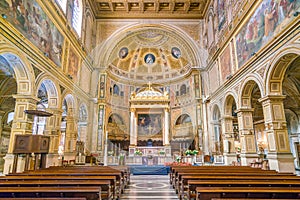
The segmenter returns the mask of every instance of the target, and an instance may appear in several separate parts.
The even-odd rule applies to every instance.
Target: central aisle
[[[144,199],[142,200],[151,199],[175,200],[178,199],[177,194],[176,196],[175,191],[169,183],[169,176],[167,175],[131,175],[131,182],[129,186],[121,197],[122,200],[127,200],[125,199],[131,200],[135,200]]]

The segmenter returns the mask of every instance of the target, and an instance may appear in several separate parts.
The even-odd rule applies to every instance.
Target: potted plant
[[[159,155],[165,155],[165,152],[162,148],[159,152]]]
[[[136,149],[138,150],[135,150],[134,154],[140,156],[143,154],[140,150]]]

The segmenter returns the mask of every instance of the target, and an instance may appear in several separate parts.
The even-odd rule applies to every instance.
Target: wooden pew
[[[275,172],[277,171],[265,171],[255,172],[238,170],[230,171],[225,170],[221,171],[207,170],[205,171],[190,171],[178,172],[176,177],[175,177],[174,187],[176,191],[176,193],[179,193],[180,191],[181,185],[187,185],[187,183],[182,180],[182,176],[190,175],[195,176],[199,175],[200,176],[206,175],[209,176],[220,176],[224,175],[231,176],[239,176],[243,175],[252,176],[267,176],[265,175],[272,176],[295,176],[292,174],[279,174]]]
[[[181,177],[182,181],[179,188],[178,193],[179,197],[186,195],[188,190],[189,190],[188,183],[193,180],[198,181],[215,181],[224,182],[228,180],[230,180],[234,181],[238,183],[238,182],[246,180],[253,181],[281,181],[291,181],[300,182],[300,177],[296,176],[276,176],[272,175],[270,176],[266,174],[264,175],[254,175],[250,176],[247,174],[237,176],[235,175],[218,174],[218,175],[211,174],[209,175],[191,175],[183,176]],[[195,189],[194,191],[190,189],[190,192],[195,192]],[[190,194],[189,192],[188,195]]]
[[[10,198],[27,197],[34,198],[39,197],[37,198],[50,197],[83,197],[89,200],[101,200],[102,198],[100,194],[101,194],[101,187],[79,187],[75,186],[77,187],[0,187],[0,198]]]
[[[23,176],[20,175],[16,176],[6,176],[0,177],[0,185],[5,183],[5,182],[13,182],[17,181],[21,183],[23,182],[34,181],[38,181],[43,182],[43,181],[47,182],[54,181],[58,181],[62,183],[72,182],[79,181],[83,181],[82,185],[91,183],[94,181],[109,181],[110,186],[112,191],[112,195],[114,199],[118,197],[120,197],[120,193],[117,194],[116,183],[116,177],[114,176],[64,176],[57,176],[47,175],[49,176],[44,175],[44,176],[39,175],[33,176],[35,175],[29,176],[27,175]],[[8,183],[6,183],[6,184],[10,184]]]
[[[196,190],[196,200],[210,200],[213,198],[254,198],[271,199],[276,198],[295,199],[299,199],[300,197],[300,187],[258,187],[254,188],[250,187],[197,187]]]
[[[30,179],[32,180],[27,180],[19,181],[21,180],[9,181],[1,182],[0,184],[0,188],[13,187],[17,187],[21,188],[26,187],[86,187],[90,186],[95,187],[100,187],[101,189],[101,198],[104,199],[111,199],[113,198],[111,185],[110,184],[110,180],[34,180]]]
[[[257,180],[240,180],[238,181],[234,180],[230,180],[226,179],[228,180],[221,180],[223,181],[217,180],[188,180],[188,190],[183,192],[182,193],[183,189],[181,191],[181,198],[182,200],[185,196],[189,199],[190,199],[196,196],[196,188],[199,187],[251,187],[255,188],[260,187],[300,187],[300,181],[298,180],[263,180],[265,179]]]
[[[79,197],[78,198],[76,197],[63,198],[56,197],[58,198],[50,198],[52,197],[48,198],[44,197],[45,198],[0,198],[0,200],[33,200],[31,199],[38,200],[87,200],[86,198],[82,197],[83,198]]]

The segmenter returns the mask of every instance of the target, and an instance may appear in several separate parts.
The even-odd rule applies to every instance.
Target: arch
[[[255,86],[256,85],[257,85],[260,91],[262,97],[265,93],[263,85],[261,78],[258,78],[258,75],[252,75],[248,77],[247,77],[242,84],[239,96],[240,97],[238,102],[239,102],[240,107],[251,108],[251,98],[252,92]]]
[[[216,103],[213,107],[212,114],[213,112],[212,116],[212,120],[214,121],[216,121],[220,120],[221,116],[221,113],[218,105]]]
[[[3,44],[2,45],[0,51],[0,55],[7,61],[12,69],[13,69],[17,84],[17,94],[33,95],[36,90],[34,82],[35,78],[34,73],[33,75],[33,70],[29,62],[26,57],[22,53],[7,45]]]
[[[75,115],[75,113],[74,113],[76,110],[75,111],[76,105],[75,99],[72,94],[68,93],[65,93],[64,98],[63,98],[61,107],[64,109],[63,107],[65,104],[66,108],[65,109],[67,110],[64,110],[68,112],[67,113],[63,113],[63,115],[66,114],[70,116]]]
[[[191,62],[194,66],[201,66],[202,61],[201,60],[199,47],[195,44],[198,44],[188,35],[182,30],[175,26],[168,24],[163,23],[157,24],[151,23],[147,24],[141,23],[140,24],[136,24],[124,26],[117,30],[104,42],[100,45],[95,48],[92,53],[96,64],[95,66],[98,66],[102,68],[105,68],[109,66],[109,59],[113,50],[117,45],[121,41],[127,37],[132,36],[137,33],[144,30],[150,29],[159,30],[164,32],[170,36],[174,36],[175,37],[182,42],[184,46],[188,49]]]
[[[120,93],[120,89],[118,85],[116,84],[114,84],[113,87],[113,94],[115,95],[119,95]]]
[[[180,95],[185,95],[187,92],[187,88],[186,84],[182,84],[180,87]]]
[[[237,104],[237,97],[234,93],[230,92],[228,94],[227,92],[224,103],[224,108],[223,106],[224,110],[224,115],[229,116],[235,116],[234,111],[237,107],[236,108]]]
[[[119,124],[123,125],[124,123],[124,122],[123,118],[119,115],[115,113],[112,113],[108,118],[108,123],[112,123]]]
[[[46,89],[48,98],[48,107],[51,108],[59,108],[59,106],[61,103],[59,98],[61,95],[60,96],[60,91],[56,88],[59,88],[58,82],[51,80],[51,78],[47,76],[42,76],[44,77],[39,77],[39,80],[36,81],[38,82],[37,87],[38,89],[43,86]]]
[[[175,125],[179,125],[187,123],[192,123],[192,121],[190,115],[186,114],[184,114],[180,115],[177,119],[176,118]]]
[[[266,94],[282,94],[282,85],[285,73],[288,67],[300,54],[300,45],[298,44],[293,44],[292,48],[289,46],[285,48],[274,56],[267,71],[265,80],[266,90]]]

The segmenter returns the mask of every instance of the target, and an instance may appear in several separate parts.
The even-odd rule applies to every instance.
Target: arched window
[[[115,95],[119,95],[119,86],[115,84],[114,83],[113,90],[113,94]]]
[[[187,89],[185,84],[183,84],[182,86],[181,84],[180,91],[180,95],[185,95],[187,93]]]
[[[55,0],[55,1],[62,9],[65,14],[66,14],[67,4],[67,0]]]
[[[80,0],[74,0],[72,16],[72,26],[75,30],[79,36],[79,37],[81,36],[82,20],[83,10],[82,1]]]

